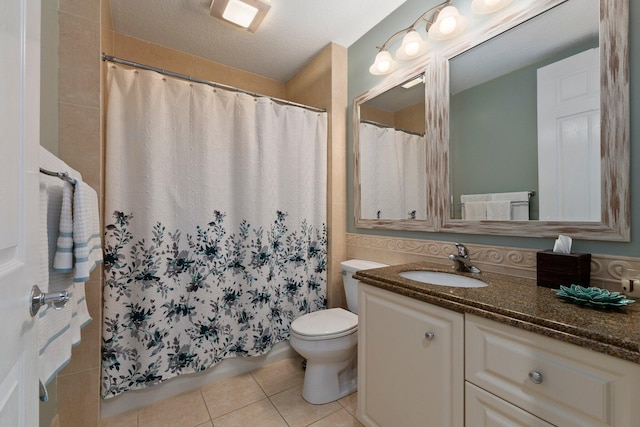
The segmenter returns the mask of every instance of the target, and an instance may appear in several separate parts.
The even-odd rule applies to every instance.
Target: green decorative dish
[[[581,305],[596,308],[613,308],[622,307],[634,303],[635,301],[618,292],[611,292],[605,289],[594,287],[590,287],[586,288],[578,285],[571,285],[570,287],[560,286],[560,289],[553,289],[557,296],[567,301]]]

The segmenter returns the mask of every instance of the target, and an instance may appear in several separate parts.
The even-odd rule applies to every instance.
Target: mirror
[[[542,237],[553,237],[561,233],[584,239],[629,241],[629,134],[627,51],[628,40],[626,0],[607,2],[603,0],[569,0],[553,2],[553,7],[541,13],[533,8],[526,13],[531,18],[471,48],[453,49],[443,56],[443,73],[435,80],[448,86],[447,99],[441,99],[442,111],[449,125],[442,133],[440,159],[444,164],[441,230],[456,232]]]
[[[354,122],[357,184],[356,197],[358,201],[357,206],[356,222],[360,227],[383,228],[422,229],[435,222],[428,220],[427,207],[427,175],[426,171],[427,143],[425,135],[425,74],[421,73],[405,79],[399,84],[366,94],[355,101]]]
[[[628,0],[547,0],[533,2],[515,2],[497,16],[477,18],[467,32],[455,39],[432,46],[430,56],[406,71],[398,71],[378,86],[354,100],[355,224],[357,228],[379,228],[535,237],[554,237],[565,233],[577,239],[618,241],[630,241],[629,172],[629,69],[628,46]],[[427,194],[426,220],[384,218],[384,210],[380,219],[363,217],[361,196],[369,191],[360,180],[364,160],[359,153],[360,109],[369,101],[421,72],[425,73]],[[586,73],[586,87],[599,88],[599,95],[589,101],[596,106],[583,119],[582,129],[593,137],[590,144],[561,159],[572,161],[561,168],[549,168],[544,162],[549,155],[538,146],[538,106],[537,70],[585,50],[595,56],[595,72]],[[554,210],[541,206],[542,199],[558,199],[557,180],[548,182],[543,179],[551,175],[547,170],[561,171],[560,178],[568,178],[565,192],[576,193],[575,189],[590,189],[589,195]],[[527,95],[493,87],[489,83],[515,76],[521,68],[536,75],[536,83],[527,85]],[[481,62],[498,63],[495,55],[517,60],[515,64],[499,66],[503,72],[498,76],[483,76]],[[573,123],[568,123],[564,130],[570,142],[585,142]],[[513,103],[508,110],[499,112],[487,102],[502,97]],[[462,196],[479,215],[462,217]],[[524,44],[504,56],[505,49],[516,44],[512,37],[523,38]],[[513,117],[516,107],[529,113],[516,125]],[[510,203],[514,196],[519,212],[506,211],[505,197]],[[473,200],[473,195],[496,195],[497,200]],[[491,201],[492,213],[486,218],[486,208],[475,203]],[[472,71],[467,80],[459,76],[457,70]],[[579,87],[572,83],[564,89],[569,95]],[[519,53],[534,53],[527,59],[518,58]],[[463,97],[476,90],[472,101]],[[533,34],[525,37],[527,28],[532,26]],[[557,32],[558,27],[577,32]],[[498,116],[499,127],[490,117]]]
[[[563,221],[600,221],[601,193],[600,153],[599,14],[598,0],[583,0],[566,2],[450,59],[449,64],[449,91],[450,95],[449,124],[449,166],[451,217],[457,219],[526,221],[530,220]]]

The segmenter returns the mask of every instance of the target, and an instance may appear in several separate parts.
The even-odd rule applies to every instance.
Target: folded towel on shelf
[[[73,201],[73,243],[75,262],[74,267],[75,271],[74,278],[74,282],[85,282],[89,280],[89,276],[98,263],[102,262],[102,251],[100,235],[100,227],[97,195],[95,191],[80,179],[76,179],[76,182]]]
[[[475,201],[470,201],[468,202],[464,202],[462,211],[463,217],[462,219],[469,220],[487,220],[487,202]]]
[[[486,202],[486,220],[511,220],[511,200],[501,200],[499,201],[490,201]]]

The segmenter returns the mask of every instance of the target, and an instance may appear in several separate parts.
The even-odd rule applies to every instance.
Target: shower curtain
[[[361,163],[361,216],[365,219],[426,219],[426,141],[424,136],[396,129],[360,122],[359,145]]]
[[[263,355],[275,344],[289,338],[290,322],[301,315],[326,307],[326,167],[327,115],[298,107],[279,105],[272,100],[162,76],[151,71],[133,70],[109,64],[108,77],[105,215],[105,270],[102,365],[102,395],[107,399],[128,390],[144,388],[181,374],[205,370],[225,358]]]

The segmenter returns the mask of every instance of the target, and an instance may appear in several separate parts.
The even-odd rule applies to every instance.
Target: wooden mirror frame
[[[470,37],[442,52],[437,59],[436,74],[429,87],[439,88],[434,118],[426,126],[439,128],[437,156],[441,171],[438,175],[441,190],[438,211],[441,231],[460,233],[537,237],[555,237],[559,234],[565,234],[577,239],[615,241],[630,241],[630,163],[629,159],[630,141],[628,27],[628,0],[600,0],[599,44],[600,48],[601,116],[601,216],[600,222],[528,221],[476,221],[452,219],[450,213],[449,140],[449,126],[440,123],[449,124],[449,59],[568,0],[546,0],[536,2],[487,29],[482,38]]]

